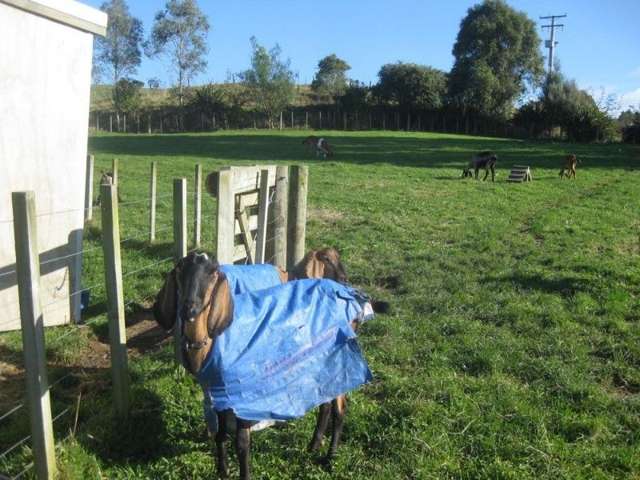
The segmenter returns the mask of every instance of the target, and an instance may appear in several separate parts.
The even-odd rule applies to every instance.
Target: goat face
[[[310,278],[326,278],[343,283],[347,282],[347,277],[346,272],[341,262],[339,252],[334,248],[330,247],[319,250],[313,250],[307,253],[301,262],[294,267],[293,273],[293,277],[297,279]]]
[[[207,294],[211,292],[210,286],[215,282],[218,271],[218,266],[217,262],[210,260],[207,255],[193,252],[186,257],[180,260],[176,266],[167,276],[165,283],[156,298],[153,309],[155,317],[159,324],[168,330],[172,329],[178,314],[184,322],[192,322],[204,309],[208,303]],[[181,301],[178,306],[178,297]]]

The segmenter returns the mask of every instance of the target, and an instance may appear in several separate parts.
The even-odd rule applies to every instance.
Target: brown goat
[[[155,319],[166,329],[172,328],[178,316],[191,319],[183,324],[183,334],[188,346],[183,352],[188,369],[194,374],[199,371],[219,334],[227,328],[233,316],[233,304],[229,285],[223,273],[219,271],[217,262],[209,260],[206,255],[193,253],[180,261],[176,267],[168,274],[164,285],[158,294],[154,306]],[[231,411],[218,412],[218,430],[215,434],[217,468],[221,476],[228,475],[226,444],[228,437],[228,423],[235,420],[236,434],[236,450],[240,465],[240,478],[250,479],[250,431],[257,423],[235,417]],[[346,276],[338,251],[330,247],[321,250],[309,252],[290,274],[279,270],[281,281],[305,278],[328,278],[341,282],[346,282]],[[342,432],[346,410],[346,395],[340,395],[331,402],[320,405],[316,427],[309,447],[310,451],[320,448],[331,415],[334,421],[330,447],[326,459],[328,463],[335,454]],[[183,303],[178,305],[178,292]]]
[[[561,179],[565,177],[569,179],[570,177],[576,178],[576,168],[579,161],[575,154],[570,154],[565,157],[565,163],[563,167],[560,171],[559,175]]]

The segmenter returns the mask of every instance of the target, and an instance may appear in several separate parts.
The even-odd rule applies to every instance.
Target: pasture
[[[171,341],[152,328],[148,307],[171,263],[164,262],[136,276],[135,271],[171,256],[171,179],[185,175],[191,192],[194,163],[202,162],[205,174],[222,166],[261,163],[304,163],[310,166],[307,247],[335,246],[340,250],[351,281],[371,294],[392,303],[392,314],[379,316],[360,331],[360,342],[376,380],[351,395],[344,434],[332,473],[325,470],[305,449],[314,427],[315,415],[255,434],[252,440],[252,465],[255,478],[283,479],[602,478],[638,478],[640,471],[640,149],[621,145],[573,145],[423,133],[381,132],[322,132],[335,146],[337,157],[317,160],[300,143],[309,132],[226,132],[187,135],[100,135],[89,138],[89,150],[96,155],[96,182],[115,156],[119,159],[122,203],[135,202],[121,209],[123,257],[125,280],[132,387],[132,412],[127,422],[115,422],[111,414],[104,290],[94,290],[85,317],[99,319],[84,329],[57,328],[47,330],[47,348],[53,381],[59,368],[75,375],[53,388],[53,414],[70,405],[75,413],[78,387],[82,388],[77,427],[72,414],[57,424],[62,478],[213,478],[214,464],[203,421],[200,389],[192,378],[176,376]],[[3,367],[1,412],[20,398],[21,337],[14,333],[0,336],[0,358]],[[463,165],[476,150],[494,149],[499,156],[496,183],[459,179]],[[99,214],[86,231],[85,248],[97,247],[84,261],[84,285],[103,283]],[[159,202],[158,241],[146,243],[148,174],[151,160],[157,160]],[[29,430],[25,414],[1,426],[0,445],[3,449]],[[215,201],[207,196],[203,202],[203,244],[206,251],[213,249]],[[505,182],[512,164],[531,165],[534,181],[525,185]],[[576,181],[560,180],[558,174],[566,153],[575,153],[580,159]],[[25,449],[0,461],[0,471],[16,472],[29,455]],[[237,464],[231,456],[232,479],[237,475]]]

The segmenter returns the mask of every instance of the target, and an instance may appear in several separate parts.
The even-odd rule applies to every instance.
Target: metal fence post
[[[36,213],[34,192],[13,192],[12,197],[16,261],[24,359],[34,461],[38,479],[53,479],[56,475],[55,449],[48,381],[46,367],[46,355],[44,341],[44,323],[40,301],[39,289],[40,285],[39,255],[37,241]]]

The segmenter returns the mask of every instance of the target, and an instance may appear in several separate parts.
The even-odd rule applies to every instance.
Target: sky
[[[418,63],[449,71],[453,64],[452,48],[462,19],[469,8],[478,1],[456,0],[441,1],[429,0],[239,0],[231,1],[199,0],[200,7],[208,17],[211,28],[208,38],[208,69],[191,83],[222,82],[232,74],[248,69],[250,59],[250,37],[255,35],[260,44],[269,48],[279,43],[284,57],[288,57],[300,83],[307,84],[312,80],[320,58],[333,53],[350,63],[349,78],[367,83],[376,83],[378,70],[384,64],[398,61]],[[536,22],[541,39],[548,39],[548,30],[541,30],[542,21],[537,17],[553,14],[568,14],[562,21],[566,27],[556,33],[557,46],[555,54],[565,75],[576,80],[580,87],[591,91],[596,99],[603,93],[616,95],[623,108],[640,106],[640,0],[507,0],[508,4],[525,13]],[[144,59],[135,77],[143,81],[156,77],[166,86],[176,80],[167,59]],[[129,0],[130,12],[143,22],[146,38],[152,25],[155,13],[163,8],[164,1]],[[104,0],[80,0],[98,8]]]

